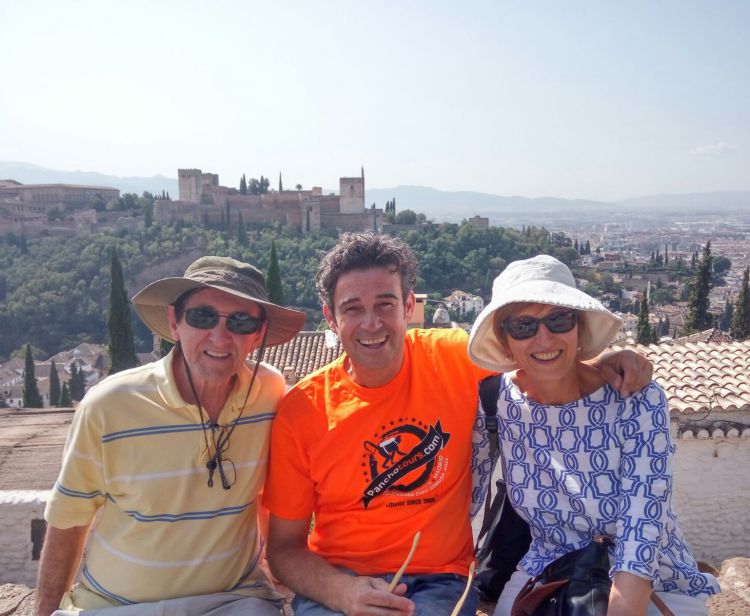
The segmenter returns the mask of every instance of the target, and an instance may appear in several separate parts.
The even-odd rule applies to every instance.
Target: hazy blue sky
[[[368,187],[383,188],[404,184],[427,185],[446,190],[474,190],[510,195],[614,199],[654,193],[750,189],[750,0],[677,1],[443,1],[357,2],[95,0],[0,0],[0,160],[29,162],[53,168],[130,175],[176,175],[177,167],[196,167],[219,173],[222,185],[237,185],[241,174],[270,176],[274,187],[281,170],[285,185],[337,187],[339,175],[356,175],[364,164]]]

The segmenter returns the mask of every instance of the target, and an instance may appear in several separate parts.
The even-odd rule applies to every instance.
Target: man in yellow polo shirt
[[[270,303],[262,274],[253,266],[228,258],[204,257],[191,264],[183,277],[165,278],[148,285],[132,299],[141,319],[160,337],[175,342],[175,348],[161,360],[111,376],[92,388],[79,405],[67,442],[62,468],[45,511],[48,526],[38,581],[37,616],[74,613],[131,615],[184,614],[279,616],[281,602],[259,564],[261,550],[257,522],[257,497],[265,479],[270,429],[276,406],[285,389],[283,377],[269,365],[246,360],[251,352],[292,339],[304,323],[304,314]],[[73,583],[80,566],[79,581]]]

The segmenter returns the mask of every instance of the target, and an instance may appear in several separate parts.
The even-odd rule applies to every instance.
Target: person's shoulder
[[[342,361],[342,357],[339,358],[328,364],[305,376],[288,391],[286,393],[280,405],[279,410],[292,407],[299,408],[301,402],[309,405],[316,406],[316,400],[325,395],[329,388],[331,381],[340,381],[340,365]]]
[[[152,385],[162,360],[160,360],[115,373],[106,377],[101,381],[90,387],[83,399],[90,402],[99,400],[115,395],[133,393],[146,386]]]
[[[256,378],[262,385],[263,389],[271,392],[276,399],[280,399],[284,394],[286,390],[286,382],[284,376],[276,367],[269,363],[261,362],[258,366]],[[248,362],[248,367],[250,376],[255,368],[255,362]]]
[[[639,391],[632,394],[631,399],[649,406],[662,406],[666,404],[666,392],[657,382],[653,380]]]
[[[284,383],[285,381],[284,377],[280,370],[270,363],[260,362],[258,367],[257,378],[261,380],[265,383]],[[254,363],[248,362],[248,368],[251,374],[255,366]]]
[[[416,348],[422,348],[426,350],[453,351],[451,350],[459,351],[465,354],[468,341],[468,335],[463,329],[457,328],[440,328],[422,329],[416,328],[407,331],[407,340]]]
[[[157,374],[160,369],[160,363],[163,359],[112,374],[90,387],[76,408],[76,412],[88,417],[105,413],[109,409],[120,408],[116,401],[123,401],[133,396],[146,394],[157,391]]]

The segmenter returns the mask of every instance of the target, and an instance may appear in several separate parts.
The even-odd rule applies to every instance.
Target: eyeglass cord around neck
[[[221,460],[221,453],[224,446],[229,440],[244,412],[246,404],[253,387],[259,367],[262,361],[265,349],[268,328],[266,328],[260,346],[248,389],[238,414],[226,428],[224,433],[219,436],[218,442],[214,440],[214,453],[210,455],[210,448],[207,433],[207,428],[213,430],[218,425],[210,421],[207,412],[204,412],[201,402],[193,381],[190,369],[178,341],[174,343],[181,356],[190,387],[198,407],[201,420],[201,424],[206,450],[209,455],[206,465],[209,475],[207,484],[209,488],[214,486],[213,475]],[[226,491],[232,486],[222,482],[223,487]]]

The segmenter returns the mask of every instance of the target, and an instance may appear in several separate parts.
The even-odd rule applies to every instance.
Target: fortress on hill
[[[262,195],[243,194],[237,189],[219,185],[219,174],[205,173],[198,169],[178,169],[179,200],[157,200],[154,205],[154,219],[163,222],[182,220],[200,223],[237,223],[241,219],[244,224],[276,222],[294,227],[304,234],[323,230],[350,231],[359,231],[382,228],[383,210],[373,207],[365,209],[365,182],[363,168],[360,177],[341,177],[339,181],[339,194],[324,195],[321,187],[314,187],[310,190],[292,190],[270,191]]]

